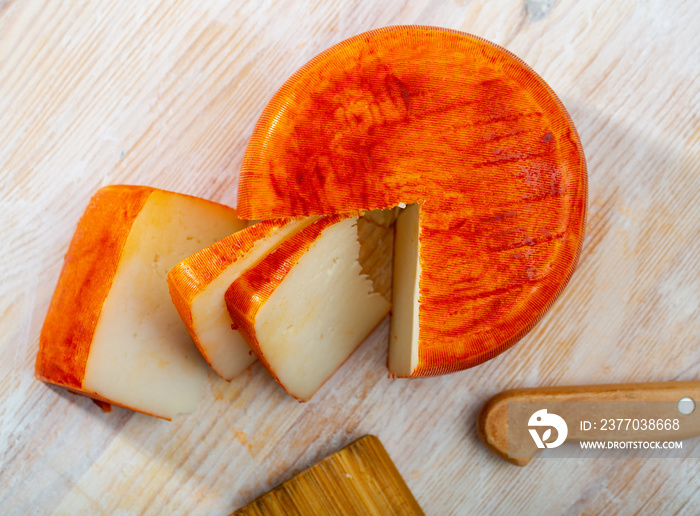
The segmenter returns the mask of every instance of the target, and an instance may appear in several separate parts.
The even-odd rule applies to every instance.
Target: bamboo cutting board
[[[0,0],[0,204],[3,267],[0,271],[0,505],[2,514],[228,514],[366,433],[378,436],[426,514],[700,513],[700,460],[611,460],[535,459],[523,471],[492,456],[478,441],[475,418],[482,403],[499,391],[519,387],[699,379],[700,375],[700,121],[700,3],[689,0],[673,2],[558,0],[549,13],[532,18],[521,0],[477,0],[382,2],[360,1],[242,0],[118,1]],[[515,348],[474,369],[443,377],[414,380],[390,380],[386,367],[387,319],[310,402],[302,405],[285,395],[258,364],[228,384],[212,375],[197,411],[170,423],[118,408],[105,414],[89,400],[37,382],[32,375],[39,333],[75,225],[95,189],[113,183],[147,184],[235,205],[238,172],[248,137],[266,102],[291,73],[322,50],[359,32],[394,24],[439,25],[475,34],[508,48],[532,66],[558,93],[578,128],[589,164],[589,215],[587,235],[578,271],[549,314]]]
[[[328,457],[235,512],[232,516],[302,515],[388,515],[423,516],[423,513],[379,440],[373,436],[365,436]]]

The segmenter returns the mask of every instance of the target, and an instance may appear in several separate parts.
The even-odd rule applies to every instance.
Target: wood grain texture
[[[233,516],[300,515],[316,516],[327,515],[424,515],[422,511],[379,440],[373,436],[365,436],[328,457],[245,506],[234,512]]]
[[[528,20],[522,1],[479,0],[383,2],[266,0],[261,2],[212,0],[148,1],[143,2],[30,0],[0,3],[0,195],[3,269],[0,273],[0,506],[5,514],[227,514],[364,434],[378,435],[426,514],[696,514],[700,509],[700,465],[697,460],[612,460],[536,459],[523,470],[503,463],[480,444],[475,429],[479,406],[499,391],[517,387],[700,379],[700,59],[700,4],[693,1],[559,0],[545,19]],[[40,331],[75,225],[98,186],[135,183],[189,193],[233,205],[244,146],[263,107],[288,76],[317,53],[357,33],[395,23],[444,26],[485,37],[519,55],[553,87],[572,116],[581,137],[589,168],[589,225],[577,273],[549,313],[517,347],[473,370],[438,378],[399,381],[386,378],[386,320],[312,400],[303,406],[284,394],[259,364],[229,384],[212,376],[197,413],[169,423],[118,408],[105,415],[90,401],[41,384],[32,377]]]

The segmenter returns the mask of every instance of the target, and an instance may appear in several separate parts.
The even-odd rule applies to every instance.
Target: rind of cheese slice
[[[141,186],[111,186],[99,190],[91,200],[76,229],[41,334],[36,366],[37,378],[98,400],[169,419],[177,414],[192,411],[199,400],[208,369],[188,335],[170,299],[165,281],[168,270],[183,258],[246,225],[231,208],[194,197]]]
[[[169,273],[167,278],[171,297],[190,335],[205,359],[218,375],[229,382],[257,359],[240,333],[234,328],[224,301],[224,295],[230,284],[249,268],[253,266],[284,240],[305,227],[319,217],[311,217],[300,220],[280,219],[261,222],[230,235],[180,262]]]
[[[246,272],[226,290],[225,300],[232,318],[262,363],[288,393],[301,401],[307,401],[362,342],[388,313],[391,304],[380,294],[375,292],[372,280],[363,273],[359,262],[360,252],[356,218],[337,215],[319,219],[285,241],[257,265]]]
[[[298,70],[269,102],[257,124],[244,157],[238,194],[240,215],[258,219],[338,213],[419,204],[419,270],[417,357],[407,356],[395,363],[409,364],[392,371],[395,375],[416,377],[443,374],[474,366],[499,354],[523,337],[544,315],[572,276],[583,241],[587,203],[587,174],[583,150],[571,118],[551,88],[522,61],[504,49],[471,35],[432,27],[408,26],[380,29],[353,37],[327,50]],[[390,354],[414,352],[413,343],[404,341]],[[396,306],[392,316],[405,321],[407,316]]]

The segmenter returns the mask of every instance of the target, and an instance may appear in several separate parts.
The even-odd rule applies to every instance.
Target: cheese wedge
[[[253,266],[284,240],[299,231],[319,217],[310,217],[302,220],[282,219],[261,222],[230,235],[180,262],[170,271],[167,278],[171,297],[190,335],[205,359],[219,376],[229,381],[238,375],[257,359],[239,332],[234,327],[224,301],[224,294],[233,281],[248,269]]]
[[[189,337],[169,297],[166,277],[169,270],[183,258],[225,236],[246,226],[231,208],[193,197],[141,186],[111,186],[97,192],[80,220],[69,249],[41,334],[36,366],[36,378],[107,403],[119,405],[166,419],[196,408],[208,368]]]
[[[244,157],[238,193],[240,215],[252,219],[315,215],[398,207],[406,208],[397,225],[394,282],[396,290],[389,364],[394,375],[415,377],[445,374],[477,365],[508,349],[534,327],[558,297],[575,270],[584,235],[587,206],[587,173],[583,150],[573,122],[555,93],[530,67],[504,49],[475,36],[436,27],[400,26],[374,30],[351,38],[323,52],[296,72],[271,99],[256,125]]]
[[[288,393],[301,401],[307,401],[349,356],[387,314],[390,308],[390,302],[378,292],[370,276],[363,273],[359,261],[361,252],[356,217],[338,215],[320,218],[285,241],[258,264],[232,283],[224,296],[230,315],[262,363]]]

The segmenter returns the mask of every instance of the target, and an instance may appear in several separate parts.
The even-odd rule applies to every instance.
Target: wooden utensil
[[[687,415],[679,411],[680,408],[691,408],[700,401],[700,381],[688,381],[684,382],[615,384],[542,388],[527,388],[510,390],[498,394],[486,402],[482,408],[478,418],[477,429],[479,436],[487,448],[503,459],[519,466],[525,466],[539,450],[536,446],[532,446],[532,454],[528,457],[509,457],[508,403],[513,402],[525,402],[529,401],[548,402],[581,401],[598,402],[629,401],[656,401],[677,402],[668,406],[668,412],[663,417],[671,416],[682,419],[683,423],[679,431],[665,430],[647,434],[655,440],[671,440],[676,441],[700,435],[700,409],[696,409]],[[597,440],[606,440],[615,434],[603,429],[600,426],[586,430],[576,427],[569,426],[566,441]],[[684,399],[682,407],[675,404]],[[645,413],[642,417],[657,415]]]
[[[357,440],[233,513],[234,516],[301,515],[420,515],[424,514],[378,438],[368,435]]]

